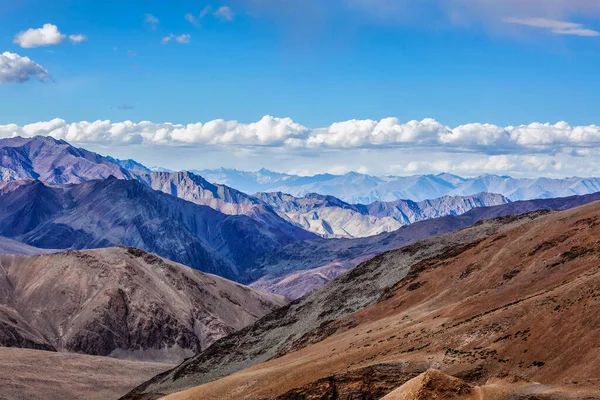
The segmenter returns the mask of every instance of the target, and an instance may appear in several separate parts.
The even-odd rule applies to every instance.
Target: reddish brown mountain
[[[593,203],[576,209],[523,218],[507,218],[500,220],[508,229],[488,229],[489,236],[472,235],[470,242],[456,240],[458,234],[467,235],[469,230],[438,237],[378,256],[342,277],[349,290],[364,291],[369,283],[360,281],[363,274],[392,277],[392,272],[409,264],[405,274],[398,274],[398,279],[388,279],[388,285],[380,290],[378,299],[372,304],[310,330],[268,360],[219,379],[171,396],[166,399],[255,399],[380,398],[431,367],[461,379],[471,386],[484,386],[492,379],[512,377],[526,381],[561,385],[563,394],[541,397],[531,393],[521,399],[548,398],[600,398],[599,392],[594,389],[598,376],[597,368],[600,357],[600,249],[600,203]],[[204,368],[211,364],[214,353],[232,340],[231,336],[218,342],[200,355],[134,391],[129,398],[175,392],[207,381]],[[343,304],[357,298],[342,288],[337,279],[320,290],[338,289],[329,296]],[[249,328],[233,336],[240,346],[255,329]],[[238,362],[231,355],[221,359],[223,364]],[[372,278],[372,284],[381,283],[381,278]],[[305,308],[315,308],[316,304],[305,304]],[[292,321],[294,316],[288,314],[286,320]]]

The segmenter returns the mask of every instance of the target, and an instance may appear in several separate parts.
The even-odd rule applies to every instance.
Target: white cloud
[[[204,7],[204,8],[200,13],[199,18],[202,19],[211,12],[212,9],[210,5],[208,5]]]
[[[198,26],[200,25],[200,20],[204,19],[206,16],[211,15],[222,20],[227,21],[232,21],[234,17],[234,14],[230,7],[226,6],[221,6],[213,12],[213,8],[209,5],[206,5],[202,10],[197,17],[191,13],[187,13],[184,18],[193,25]]]
[[[147,13],[146,15],[145,13],[145,22],[151,26],[152,30],[155,30],[157,26],[159,23],[159,19],[154,16],[151,14]]]
[[[233,19],[233,13],[231,9],[227,6],[221,6],[214,12],[214,16],[215,16],[223,20],[232,21]]]
[[[535,28],[544,29],[556,34],[583,36],[600,36],[600,32],[590,29],[586,29],[583,25],[578,23],[555,20],[543,18],[506,18],[502,20],[505,23],[522,25]]]
[[[257,147],[268,146],[291,150],[305,149],[310,152],[322,149],[427,149],[457,153],[476,153],[492,155],[513,154],[553,154],[560,152],[574,155],[577,149],[594,149],[600,146],[600,125],[572,126],[565,122],[553,123],[534,123],[527,125],[500,127],[495,125],[474,123],[451,128],[431,119],[402,123],[396,118],[386,118],[379,121],[371,120],[352,120],[335,123],[327,127],[310,129],[289,119],[266,116],[259,121],[247,124],[236,121],[215,120],[204,123],[193,123],[185,125],[169,123],[154,123],[147,121],[136,123],[129,121],[121,122],[101,121],[68,123],[60,118],[47,123],[39,123],[20,127],[12,126],[9,136],[16,135],[48,135],[76,142],[93,142],[109,144],[129,143],[133,140],[149,144],[175,145],[179,144],[194,145],[222,145],[244,147]],[[46,78],[47,71],[37,69],[37,75],[30,75],[39,79]]]
[[[168,44],[173,39],[177,42],[181,44],[186,44],[190,43],[191,37],[191,35],[187,34],[182,34],[178,36],[176,36],[172,33],[167,36],[163,37],[161,41],[163,45],[164,44]]]
[[[47,81],[51,80],[51,77],[47,70],[27,57],[23,57],[17,54],[8,52],[0,53],[0,83],[23,83],[28,81],[31,79],[37,79],[41,81]]]
[[[187,34],[181,34],[175,38],[176,41],[181,44],[187,44],[189,43],[191,39],[191,35]]]
[[[557,173],[563,169],[563,164],[550,157],[545,156],[525,155],[495,155],[493,156],[476,156],[467,160],[462,160],[450,157],[448,159],[435,161],[411,161],[404,165],[396,165],[392,166],[391,170],[397,173],[405,173],[409,174],[420,173],[439,173],[443,172],[467,175],[475,175],[483,173],[487,173],[496,174],[532,172],[539,173]]]
[[[195,26],[199,26],[199,22],[197,18],[192,14],[190,13],[186,13],[188,14],[185,14],[184,18],[193,25]]]
[[[35,29],[31,28],[25,31],[19,32],[12,42],[24,48],[32,48],[42,46],[56,45],[62,43],[66,35],[59,32],[57,26],[52,24],[47,23],[42,26],[44,27]]]
[[[87,40],[87,36],[82,34],[71,34],[73,35],[69,35],[69,39],[74,43],[80,43]]]

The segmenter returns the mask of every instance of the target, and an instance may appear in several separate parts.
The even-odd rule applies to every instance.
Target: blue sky
[[[572,126],[598,125],[600,53],[600,5],[586,0],[395,0],[287,0],[233,0],[226,2],[176,1],[0,0],[0,51],[30,58],[51,76],[44,84],[34,78],[22,83],[0,84],[0,124],[24,125],[58,118],[70,122],[103,120],[186,124],[221,119],[252,123],[267,115],[289,118],[307,128],[327,127],[339,121],[396,117],[402,122],[432,118],[452,128],[468,123],[487,123],[502,126],[566,121]],[[45,24],[53,24],[64,37],[59,44],[24,48],[16,40],[18,33],[40,28]],[[68,35],[85,35],[85,40],[73,44]],[[255,167],[254,163],[235,161],[236,166]],[[450,158],[458,151],[438,148]],[[142,154],[139,149],[120,150],[116,152]],[[367,157],[360,166],[349,166],[352,170],[373,162]],[[302,169],[300,161],[289,164],[289,168]],[[181,35],[189,35],[184,44],[175,39]],[[229,153],[250,151],[239,146]],[[336,162],[343,162],[345,156],[340,153]],[[227,6],[227,13],[217,11]]]

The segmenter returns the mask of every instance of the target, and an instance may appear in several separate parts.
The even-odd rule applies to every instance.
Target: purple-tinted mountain
[[[283,218],[268,205],[259,199],[224,185],[216,185],[209,182],[200,176],[189,172],[153,172],[148,174],[139,174],[138,179],[153,189],[172,195],[196,204],[208,206],[227,215],[245,215],[255,220],[268,229],[285,233],[296,240],[315,239],[317,236],[291,223]]]
[[[5,236],[33,246],[50,249],[85,249],[123,245],[140,248],[200,270],[236,280],[242,280],[246,271],[258,258],[298,239],[288,232],[267,226],[243,215],[237,216],[227,215],[206,206],[202,206],[156,191],[137,181],[109,178],[105,180],[88,181],[78,185],[57,185],[49,186],[39,181],[30,181],[9,192],[0,195],[0,236]]]
[[[0,139],[0,181],[8,181],[28,179],[37,179],[44,182],[57,184],[78,183],[94,179],[103,179],[113,176],[120,179],[133,179],[133,175],[127,170],[109,159],[84,149],[74,147],[62,140],[57,140],[51,137],[36,136],[32,138],[26,138],[18,137],[6,139]]]
[[[373,236],[381,233],[394,231],[405,225],[424,220],[449,215],[460,215],[474,208],[505,204],[510,201],[501,195],[487,193],[481,193],[469,196],[446,196],[436,199],[417,202],[409,200],[400,200],[392,202],[377,202],[367,205],[347,203],[333,196],[326,196],[314,193],[298,198],[279,192],[272,193],[258,193],[254,196],[272,207],[285,219],[298,226],[327,238],[353,238]]]

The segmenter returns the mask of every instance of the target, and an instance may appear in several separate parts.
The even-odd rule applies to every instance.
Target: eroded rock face
[[[134,248],[121,247],[86,251],[71,251],[39,256],[0,255],[0,345],[6,346],[65,351],[132,359],[177,362],[207,348],[216,340],[246,326],[287,302],[282,297],[259,292],[212,275],[207,275]]]
[[[412,379],[404,384],[399,388],[386,395],[382,400],[461,400],[476,399],[475,387],[462,380],[445,374],[435,369],[429,369],[420,375]]]
[[[399,386],[423,372],[423,367],[415,366],[409,366],[401,362],[397,363],[383,363],[332,375],[297,389],[293,389],[284,394],[271,398],[275,400],[317,400],[326,399],[349,400],[355,399],[368,400],[378,400]]]

